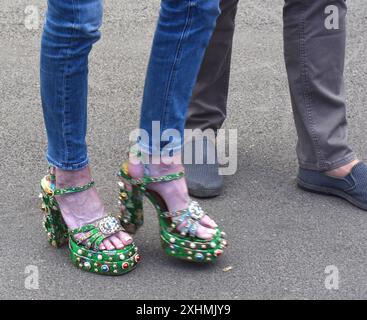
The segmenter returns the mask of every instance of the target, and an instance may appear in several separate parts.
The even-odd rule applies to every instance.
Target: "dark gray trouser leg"
[[[217,24],[203,61],[193,93],[190,104],[185,128],[194,129],[198,128],[204,130],[208,128],[216,130],[221,127],[226,117],[227,98],[228,94],[233,37],[235,26],[235,19],[237,8],[238,0],[222,0],[221,5],[222,13],[218,19]]]
[[[346,109],[343,78],[346,40],[346,18],[347,8],[345,0],[286,0],[284,8],[284,43],[285,59],[289,82],[294,115],[298,136],[297,153],[300,166],[306,169],[322,171],[330,170],[345,165],[356,158],[347,143],[347,132]],[[336,18],[339,14],[339,21],[331,19],[332,15]]]

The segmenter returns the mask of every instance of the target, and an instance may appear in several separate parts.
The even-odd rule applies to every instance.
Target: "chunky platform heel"
[[[121,249],[107,250],[99,250],[99,246],[103,240],[120,231],[125,231],[116,217],[109,215],[97,220],[90,224],[71,230],[66,225],[63,219],[60,208],[55,196],[68,194],[85,191],[95,185],[93,181],[83,186],[62,189],[56,189],[54,170],[51,166],[49,174],[44,177],[41,181],[41,192],[40,196],[42,200],[41,208],[45,215],[43,225],[47,235],[49,243],[53,246],[57,248],[69,242],[70,257],[74,265],[83,270],[105,275],[122,275],[134,269],[140,260],[140,256],[137,248],[134,243],[128,245]]]
[[[129,180],[121,178],[122,179],[118,183],[120,189],[119,192],[119,200],[118,202],[120,206],[123,205],[125,210],[121,210],[120,220],[122,224],[126,231],[130,233],[135,234],[139,228],[143,225],[144,221],[143,206],[143,194],[139,187],[130,183]]]
[[[58,248],[68,243],[68,229],[63,219],[61,214],[57,203],[53,195],[53,190],[55,185],[54,181],[55,179],[53,174],[49,174],[41,180],[41,192],[39,196],[42,199],[41,208],[44,214],[43,221],[43,225],[44,229],[47,234],[48,241],[53,247]]]
[[[191,201],[187,209],[182,210],[175,212],[169,212],[163,198],[156,192],[147,189],[147,184],[158,182],[166,182],[182,178],[185,174],[181,172],[154,178],[146,176],[139,179],[135,179],[129,176],[128,169],[128,164],[124,162],[118,174],[121,178],[120,187],[119,203],[124,206],[121,211],[121,223],[125,228],[129,228],[136,231],[143,223],[143,196],[147,197],[156,209],[158,216],[160,228],[161,245],[167,255],[184,260],[198,262],[213,262],[222,254],[228,243],[225,237],[225,233],[217,226],[216,233],[210,241],[201,239],[196,236],[197,229],[201,219],[206,215],[197,202]],[[176,229],[184,222],[185,222],[185,228]]]

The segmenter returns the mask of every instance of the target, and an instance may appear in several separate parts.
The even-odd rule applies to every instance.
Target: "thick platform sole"
[[[209,241],[202,240],[196,239],[198,238],[183,237],[176,233],[171,233],[161,229],[160,237],[161,235],[161,245],[165,253],[169,256],[183,260],[201,263],[206,263],[215,262],[222,254],[228,243],[221,235],[222,232],[219,229],[213,239]]]
[[[117,276],[125,274],[135,269],[138,263],[141,259],[137,248],[134,243],[127,246],[122,249],[116,250],[107,250],[99,251],[88,249],[86,247],[78,245],[78,244],[70,238],[69,245],[70,256],[74,265],[82,270],[103,275]]]
[[[363,210],[367,211],[367,204],[361,202],[355,199],[347,193],[341,190],[325,187],[311,184],[307,183],[300,178],[298,176],[297,181],[297,183],[298,187],[305,191],[328,195],[339,197],[349,202],[355,206]]]

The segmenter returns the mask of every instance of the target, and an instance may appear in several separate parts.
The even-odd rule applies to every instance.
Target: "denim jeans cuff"
[[[48,155],[47,154],[46,158],[49,164],[63,170],[70,171],[75,171],[80,170],[86,167],[89,163],[89,159],[87,158],[81,162],[74,164],[76,163],[71,164],[63,163],[58,162],[53,159]]]

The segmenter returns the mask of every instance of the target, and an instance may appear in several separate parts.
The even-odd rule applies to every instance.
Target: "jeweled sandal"
[[[41,187],[42,209],[44,212],[44,220],[43,225],[48,237],[48,240],[51,245],[57,248],[69,242],[69,248],[71,259],[74,265],[83,270],[106,275],[122,275],[134,269],[140,260],[137,248],[134,243],[128,245],[121,249],[107,250],[100,250],[98,249],[103,240],[119,231],[125,231],[117,218],[109,215],[90,224],[69,231],[64,221],[57,201],[55,196],[85,191],[94,185],[93,181],[86,185],[78,187],[63,189],[55,189],[55,176],[51,167],[50,173],[41,180]],[[79,234],[81,236],[75,237]]]
[[[158,214],[160,229],[161,244],[166,254],[181,259],[197,262],[210,262],[214,261],[221,255],[228,244],[224,233],[217,227],[216,232],[211,240],[200,239],[196,235],[200,220],[206,215],[197,202],[191,201],[187,209],[174,212],[168,212],[167,206],[161,196],[157,193],[147,188],[147,184],[158,182],[166,182],[182,178],[184,175],[184,171],[155,178],[146,176],[139,179],[135,179],[129,176],[128,169],[128,164],[124,162],[118,175],[122,178],[119,184],[120,190],[119,203],[125,207],[121,210],[121,223],[128,232],[135,233],[143,224],[143,196],[146,196],[154,206]],[[185,228],[176,229],[184,222],[185,222]]]

